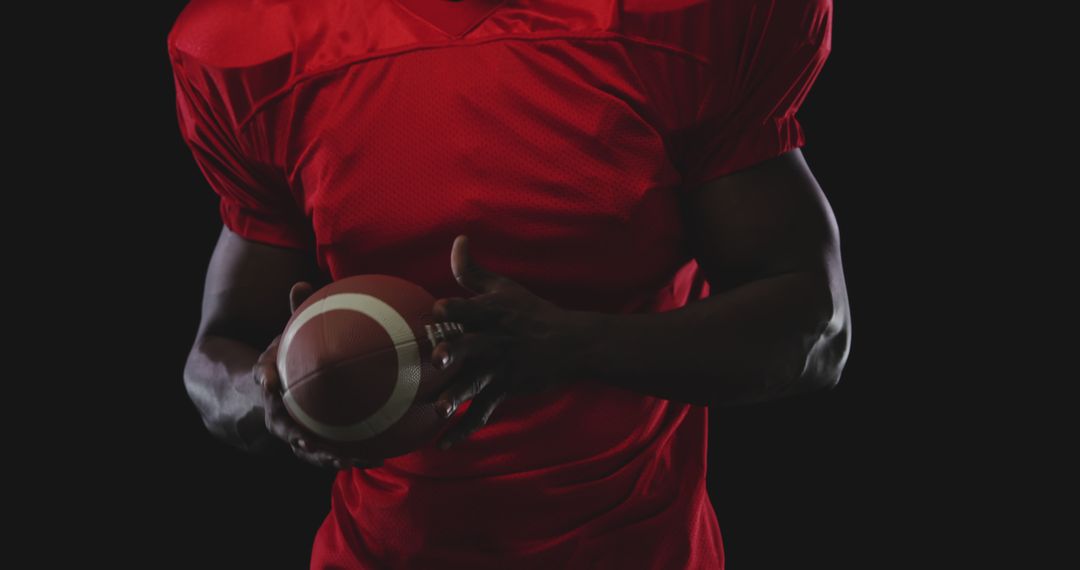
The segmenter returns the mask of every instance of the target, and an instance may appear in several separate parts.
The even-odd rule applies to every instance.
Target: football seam
[[[305,375],[293,382],[289,382],[289,386],[285,391],[297,389],[316,375],[326,370],[351,364],[362,359],[381,355],[386,352],[391,351],[397,352],[398,348],[410,345],[419,345],[421,341],[426,340],[431,343],[427,334],[420,338],[415,337],[402,343],[398,343],[371,353],[354,357],[320,368]],[[444,338],[438,340],[440,342],[462,336],[464,332],[455,331],[452,329],[448,332],[443,331]],[[441,324],[455,326],[463,328],[463,324],[450,321],[427,324],[425,328],[429,326],[435,326]],[[421,355],[420,359],[422,363],[431,360]]]
[[[286,391],[291,391],[297,389],[314,377],[328,370],[350,365],[358,361],[369,358],[380,356],[387,352],[392,351],[396,352],[399,347],[404,347],[410,345],[417,345],[420,343],[416,340],[404,342],[366,354],[352,357],[320,368],[301,377],[294,382],[290,382]],[[429,361],[421,356],[421,363]]]

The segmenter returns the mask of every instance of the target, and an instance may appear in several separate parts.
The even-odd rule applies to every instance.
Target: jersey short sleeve
[[[748,0],[712,3],[710,18],[710,62],[707,79],[687,148],[689,154],[683,183],[691,187],[741,170],[804,145],[805,137],[796,113],[819,74],[831,49],[832,0]]]
[[[218,70],[202,69],[194,59],[185,58],[169,48],[176,95],[176,110],[182,139],[190,149],[197,164],[211,188],[220,197],[219,210],[222,221],[231,231],[249,240],[281,247],[304,249],[310,246],[310,229],[282,171],[253,148],[250,141],[242,137],[235,118],[228,113],[229,101],[208,77]]]

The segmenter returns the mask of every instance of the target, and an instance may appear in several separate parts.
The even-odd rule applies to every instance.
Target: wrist
[[[254,406],[235,421],[235,433],[241,448],[249,452],[257,454],[269,454],[275,451],[279,440],[270,433],[266,426],[265,412],[262,406]]]
[[[231,387],[236,397],[237,407],[237,413],[231,418],[232,430],[237,446],[248,452],[261,455],[274,454],[279,446],[280,440],[271,434],[266,424],[266,418],[263,389],[256,381],[253,373],[247,373],[233,379]]]
[[[582,377],[592,379],[601,377],[604,373],[606,366],[603,361],[605,351],[604,347],[610,336],[610,329],[612,321],[612,315],[600,312],[582,311],[573,311],[571,316],[575,338],[574,344],[577,348],[576,359],[576,367]]]

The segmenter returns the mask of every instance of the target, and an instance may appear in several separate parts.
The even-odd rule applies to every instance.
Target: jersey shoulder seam
[[[326,68],[312,70],[296,75],[285,84],[253,104],[251,109],[245,117],[239,120],[237,127],[241,131],[255,117],[277,99],[285,96],[299,85],[306,81],[341,71],[355,64],[386,57],[391,57],[418,51],[433,49],[451,49],[457,47],[471,46],[504,41],[549,41],[570,40],[593,41],[619,41],[667,52],[672,55],[689,59],[703,66],[708,66],[712,63],[703,55],[694,53],[679,46],[644,37],[615,32],[591,32],[587,34],[558,32],[539,34],[506,34],[472,40],[457,40],[446,43],[438,43],[412,44],[385,50],[372,52],[341,60]]]

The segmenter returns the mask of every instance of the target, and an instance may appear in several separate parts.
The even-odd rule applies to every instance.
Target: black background
[[[938,88],[936,58],[917,46],[936,30],[860,2],[839,2],[835,10],[832,53],[799,115],[808,139],[803,152],[837,214],[853,319],[854,345],[840,385],[833,391],[753,406],[710,411],[709,491],[721,526],[729,568],[874,568],[918,561],[960,540],[952,528],[968,498],[959,474],[946,467],[975,446],[963,428],[943,430],[942,426],[964,423],[946,398],[947,386],[964,368],[943,339],[952,333],[931,322],[926,299],[959,289],[946,277],[958,269],[950,251],[963,245],[940,239],[948,210],[943,191],[955,179],[925,176],[945,166],[947,156],[927,108],[949,106],[949,95]],[[328,509],[331,475],[295,461],[250,457],[217,441],[205,431],[183,388],[181,371],[197,325],[203,276],[220,225],[216,200],[179,136],[165,37],[184,1],[142,6],[136,27],[115,20],[110,30],[75,54],[80,113],[106,101],[106,119],[80,130],[79,147],[92,157],[70,194],[68,213],[80,222],[63,271],[87,283],[90,330],[79,358],[97,363],[92,376],[119,389],[104,408],[92,408],[83,434],[93,452],[57,470],[65,485],[53,492],[66,506],[66,531],[93,538],[88,547],[124,564],[142,566],[147,558],[183,567],[306,568],[312,538]],[[114,134],[125,143],[102,143]]]

